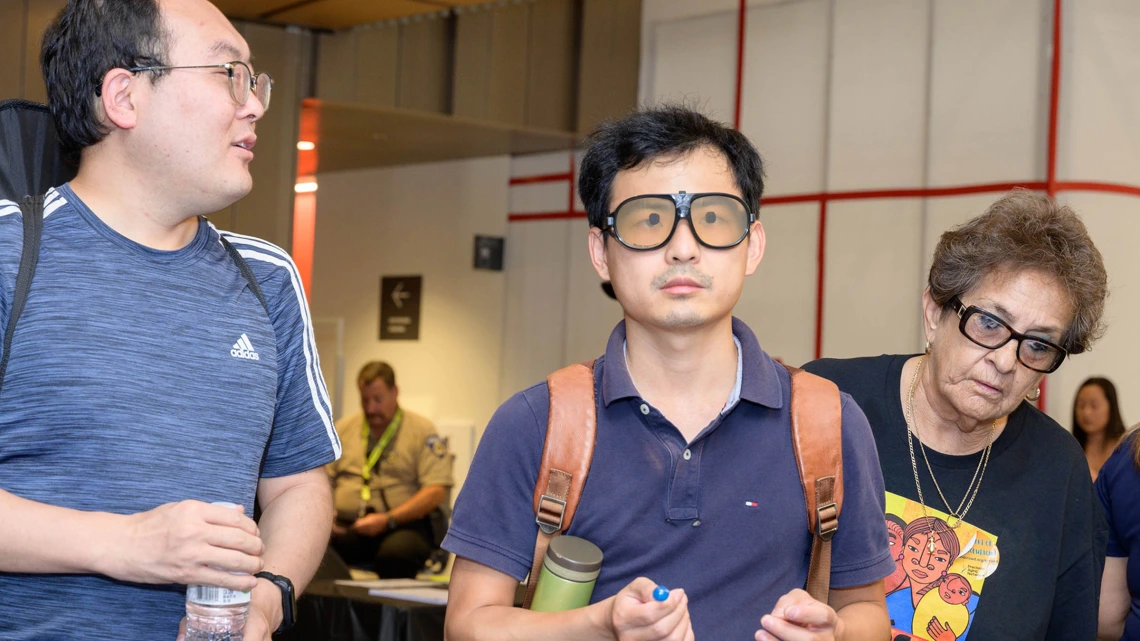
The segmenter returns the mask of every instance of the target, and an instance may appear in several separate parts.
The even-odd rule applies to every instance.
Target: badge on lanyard
[[[396,413],[374,448],[368,455],[362,470],[362,483],[360,495],[360,503],[358,511],[358,519],[366,515],[368,503],[371,499],[371,493],[370,482],[372,469],[379,461],[382,454],[392,440],[402,421],[402,409],[397,409]],[[367,451],[370,428],[365,419],[362,431],[362,451]]]

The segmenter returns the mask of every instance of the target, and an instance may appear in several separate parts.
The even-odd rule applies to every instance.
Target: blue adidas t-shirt
[[[16,328],[7,371],[0,393],[0,489],[27,499],[73,509],[129,514],[186,499],[239,502],[251,514],[258,478],[302,473],[337,459],[341,451],[319,365],[309,312],[297,270],[285,251],[261,240],[217,231],[203,219],[191,244],[176,251],[152,250],[123,237],[98,219],[66,185],[47,194],[40,257],[27,303]],[[174,639],[184,610],[185,585],[133,585],[97,575],[44,575],[0,573],[0,639]],[[22,216],[16,204],[0,200],[0,329],[7,326],[22,246]],[[268,316],[219,238],[222,233],[248,262],[267,300]]]

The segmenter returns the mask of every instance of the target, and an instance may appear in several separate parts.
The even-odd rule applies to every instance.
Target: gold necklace
[[[909,453],[917,491],[924,516],[928,517],[918,473],[918,468],[912,440],[918,440],[920,450],[937,492],[951,515],[947,525],[954,530],[960,525],[977,496],[991,452],[997,425],[996,419],[991,425],[989,440],[973,477],[957,510],[953,510],[938,484],[918,432],[917,422],[914,418],[914,397],[917,385],[926,356],[920,358],[907,393],[905,418],[908,426],[907,437]],[[935,545],[933,541],[933,527],[927,544],[932,554],[935,550]]]

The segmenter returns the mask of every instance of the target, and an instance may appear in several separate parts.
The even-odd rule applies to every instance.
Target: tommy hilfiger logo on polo
[[[244,359],[255,360],[259,360],[259,356],[252,345],[247,335],[244,332],[239,339],[234,345],[230,352],[231,356]]]

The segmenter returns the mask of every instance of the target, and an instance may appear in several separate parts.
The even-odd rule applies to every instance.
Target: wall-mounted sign
[[[380,295],[380,340],[418,340],[421,315],[422,289],[422,276],[386,276],[381,278]]]
[[[503,271],[504,237],[497,237],[476,235],[475,238],[475,245],[474,268],[496,271]]]

